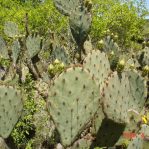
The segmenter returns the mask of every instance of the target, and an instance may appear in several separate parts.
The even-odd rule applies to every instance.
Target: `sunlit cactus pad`
[[[14,88],[15,87],[2,85],[0,87],[0,136],[4,138],[7,138],[10,134],[11,132],[18,120],[21,115],[21,113],[23,106],[22,101],[22,97],[21,92]]]
[[[81,67],[74,67],[68,69],[64,72],[57,78],[56,78],[54,82],[51,86],[49,90],[49,96],[47,101],[48,105],[48,109],[54,120],[57,128],[60,134],[61,140],[63,145],[65,146],[69,146],[73,142],[74,142],[76,137],[80,134],[82,129],[83,129],[93,116],[97,110],[99,105],[98,103],[100,100],[99,90],[95,82],[92,77],[88,74],[88,72]]]
[[[16,40],[13,42],[12,49],[12,58],[14,63],[16,63],[18,59],[21,48],[20,50],[20,44],[18,40]]]
[[[5,42],[3,38],[0,36],[0,57],[5,58],[3,59],[8,59],[9,58],[8,53],[7,47]]]
[[[9,37],[14,37],[18,35],[19,35],[19,31],[18,26],[16,23],[10,21],[6,21],[8,22],[5,22],[4,29],[4,33]]]
[[[129,108],[130,100],[130,94],[129,81],[126,75],[123,73],[120,75],[117,74],[117,72],[114,72],[105,82],[105,83],[104,87],[102,91],[103,99],[103,109],[107,118],[111,119],[118,123],[127,123],[128,121],[127,112]]]
[[[36,35],[32,36],[28,36],[26,41],[26,45],[29,57],[32,58],[37,54],[38,54],[40,50],[40,46],[41,38],[38,36],[34,36]]]
[[[137,111],[138,112],[140,112],[143,108],[145,104],[146,98],[146,94],[147,92],[145,86],[144,79],[137,73],[133,71],[127,71],[126,74],[128,76],[130,87],[131,98],[130,103],[131,103],[130,108]]]
[[[100,52],[99,50],[97,51],[92,51],[92,52],[88,54],[83,63],[85,69],[87,69],[91,75],[92,76],[94,76],[97,82],[101,89],[103,87],[104,81],[108,76],[111,70],[110,71],[110,66],[107,55],[103,52]]]
[[[70,15],[72,11],[73,10],[74,10],[81,5],[80,0],[54,0],[55,7],[64,15]]]

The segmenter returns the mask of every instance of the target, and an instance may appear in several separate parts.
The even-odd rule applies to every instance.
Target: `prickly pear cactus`
[[[66,65],[69,65],[71,61],[70,62],[70,58],[64,47],[56,46],[55,47],[52,52],[50,58],[52,62],[56,59],[57,59],[62,62]]]
[[[91,15],[90,13],[85,10],[86,9],[81,10],[81,8],[79,8],[74,11],[73,12],[70,16],[69,22],[71,31],[74,39],[75,39],[76,42],[79,47],[83,46],[81,47],[83,47],[84,43],[86,40],[88,36],[88,34],[90,30],[92,20]]]
[[[130,102],[129,107],[130,105],[130,109],[132,109],[138,112],[140,112],[143,108],[145,104],[146,100],[147,92],[145,85],[144,79],[136,72],[134,71],[127,71],[126,74],[128,77],[130,88],[131,99]]]
[[[148,65],[149,67],[149,46],[147,49],[147,46],[144,50],[144,54],[143,63],[144,65]]]
[[[80,0],[54,0],[55,7],[56,7],[60,12],[61,13],[64,15],[69,16],[73,10],[74,10],[78,7],[82,5],[81,4]]]
[[[146,47],[143,49],[144,50],[138,53],[138,61],[139,61],[141,65],[146,66],[144,65],[149,65],[149,47]]]
[[[18,40],[17,40],[13,42],[12,49],[12,56],[13,62],[15,65],[17,61],[19,56],[20,50],[20,44]]]
[[[84,60],[83,64],[84,68],[88,70],[92,77],[93,76],[94,76],[97,82],[97,83],[100,87],[101,90],[104,84],[104,81],[108,76],[111,71],[110,68],[110,66],[107,55],[103,52],[98,51],[100,50],[96,51],[95,50],[93,51],[87,55],[87,56]]]
[[[86,125],[94,115],[97,110],[99,106],[100,97],[99,93],[99,89],[96,84],[94,80],[90,76],[88,72],[81,67],[75,67],[67,69],[64,73],[60,74],[58,78],[55,78],[54,82],[51,86],[49,90],[49,96],[47,102],[49,111],[52,116],[58,130],[59,131],[62,143],[64,146],[68,146],[72,144],[75,140],[77,136],[81,133],[81,131]]]
[[[143,149],[143,141],[141,135],[139,135],[135,137],[132,141],[132,143],[131,141],[127,149]]]
[[[8,59],[9,58],[8,54],[8,50],[5,42],[3,38],[0,36],[0,56],[5,59]]]
[[[23,107],[22,100],[22,96],[19,90],[18,90],[11,86],[1,85],[0,86],[0,136],[4,138],[7,138],[9,136],[11,132],[18,120],[21,115],[21,112]]]
[[[148,149],[149,147],[149,126],[145,124],[144,123],[141,127],[141,128],[140,132],[143,140],[143,149]]]
[[[120,49],[116,42],[114,42],[114,40],[110,37],[112,36],[107,36],[106,38],[105,36],[104,43],[103,41],[104,45],[103,48],[106,53],[108,53],[112,51],[115,53],[117,53]]]
[[[106,117],[113,120],[118,123],[127,123],[128,121],[127,112],[129,108],[130,98],[130,94],[129,81],[126,75],[123,73],[120,75],[117,74],[117,72],[114,72],[105,82],[103,89],[101,94],[103,95],[103,110],[105,114]]]
[[[19,32],[17,24],[13,23],[15,22],[8,21],[6,22],[5,23],[4,28],[4,32],[8,37],[12,37],[12,38],[20,34],[19,33]]]
[[[28,36],[26,41],[26,45],[29,57],[32,58],[37,54],[39,53],[40,49],[40,44],[41,40],[39,36],[34,36],[36,35],[32,36]]]

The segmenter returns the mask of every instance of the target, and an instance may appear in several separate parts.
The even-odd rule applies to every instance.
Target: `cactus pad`
[[[74,10],[81,5],[80,0],[54,0],[55,7],[61,12],[59,13],[63,13],[61,14],[68,16],[71,14],[72,10]]]
[[[90,76],[86,70],[85,70],[81,67],[74,67],[72,68],[68,68],[64,73],[60,74],[58,78],[56,78],[52,86],[50,87],[48,101],[47,99],[48,109],[53,118],[61,137],[62,143],[64,146],[68,146],[72,144],[75,140],[77,136],[81,133],[81,131],[94,115],[97,110],[99,105],[98,104],[100,99],[99,90],[94,80]]]
[[[106,117],[113,120],[118,123],[127,123],[128,121],[127,112],[129,108],[130,100],[130,94],[129,81],[126,75],[123,73],[120,75],[118,75],[115,71],[105,82],[105,83],[104,87],[102,91],[103,99],[103,109]]]
[[[18,40],[17,40],[15,41],[14,42],[12,48],[12,56],[13,62],[15,65],[19,56],[20,50],[20,44]]]
[[[9,37],[14,37],[18,35],[19,33],[18,27],[17,24],[13,23],[15,22],[7,21],[9,22],[5,22],[4,29],[4,33]]]
[[[2,58],[7,59],[9,58],[8,54],[8,50],[7,49],[6,44],[3,38],[0,36],[0,56],[2,56]]]
[[[2,85],[0,87],[0,136],[4,138],[7,138],[10,134],[16,123],[21,115],[21,113],[23,106],[22,101],[22,97],[21,92],[14,88],[15,87]]]
[[[36,37],[35,34],[32,38],[32,36],[28,36],[26,41],[26,45],[29,57],[32,58],[37,54],[39,53],[40,49],[40,44],[41,40],[39,36]]]
[[[130,103],[132,104],[128,106],[130,107],[130,108],[137,111],[138,112],[140,112],[143,108],[145,104],[146,98],[146,91],[147,93],[145,86],[144,79],[137,73],[133,71],[127,71],[126,74],[128,76],[130,87],[131,99]]]
[[[130,143],[127,149],[143,149],[143,141],[141,137],[141,135],[139,135],[135,137]]]
[[[118,47],[117,43],[115,43],[113,39],[109,36],[107,36],[104,40],[104,47],[103,48],[105,52],[109,52],[112,51],[116,53],[119,51],[119,45]]]
[[[62,61],[65,65],[69,65],[70,64],[70,60],[69,56],[64,47],[55,46],[55,47],[52,52],[51,55],[51,61],[55,61],[53,60],[58,59],[61,63]]]
[[[90,30],[92,20],[91,15],[90,13],[85,10],[86,9],[81,10],[81,8],[79,8],[74,11],[73,12],[70,16],[69,22],[72,34],[76,42],[79,46],[83,46],[88,36],[88,34]]]
[[[104,82],[104,81],[108,76],[110,72],[110,65],[108,59],[108,58],[104,52],[96,51],[92,51],[92,52],[88,54],[83,63],[85,69],[86,69],[90,72],[91,76],[94,76],[97,82],[100,87],[100,89],[102,89]]]

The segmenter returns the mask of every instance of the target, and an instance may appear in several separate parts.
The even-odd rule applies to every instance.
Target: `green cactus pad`
[[[65,65],[69,65],[70,64],[70,60],[69,56],[64,47],[56,46],[56,44],[51,54],[51,57],[50,58],[52,62],[56,59],[58,59],[61,63],[62,61]]]
[[[71,68],[68,68],[66,71],[59,75],[59,77],[55,79],[49,90],[49,96],[47,101],[48,105],[48,109],[54,120],[57,128],[60,134],[61,139],[62,143],[64,146],[68,146],[72,144],[75,140],[77,136],[81,133],[81,131],[86,125],[94,115],[97,110],[99,106],[100,97],[99,93],[99,89],[96,84],[94,80],[90,76],[86,70],[85,70],[81,67],[75,67]]]
[[[18,40],[17,40],[13,42],[12,49],[12,56],[13,62],[15,65],[19,56],[20,50],[20,44]]]
[[[0,88],[0,136],[4,138],[7,138],[10,134],[11,132],[18,120],[21,115],[21,112],[23,107],[22,100],[22,96],[19,90],[15,89],[14,87],[10,86],[1,85]]]
[[[138,52],[137,57],[139,62],[142,66],[149,65],[149,47],[145,47],[143,50]]]
[[[2,58],[7,59],[9,58],[8,54],[8,50],[7,49],[6,44],[3,38],[0,36],[0,56],[2,56]]]
[[[62,13],[64,15],[69,16],[73,10],[74,10],[81,5],[80,0],[54,0],[55,7],[61,12],[59,13]]]
[[[134,71],[127,71],[126,74],[128,76],[130,87],[131,100],[130,101],[129,108],[130,108],[137,111],[138,112],[140,112],[143,108],[145,104],[146,98],[146,93],[147,93],[145,85],[144,80],[139,74]]]
[[[32,36],[28,36],[26,41],[26,45],[29,57],[32,58],[37,54],[39,53],[40,49],[40,44],[41,40],[39,36],[36,37],[35,34],[32,38]]]
[[[127,149],[144,149],[143,146],[143,140],[141,136],[142,135],[137,135],[130,143]]]
[[[19,33],[18,27],[17,24],[13,23],[15,22],[8,21],[6,23],[5,21],[4,29],[4,33],[9,37],[14,37],[18,35]]]
[[[118,123],[127,123],[128,121],[127,112],[129,108],[130,96],[129,80],[128,80],[127,76],[123,73],[120,75],[117,74],[117,72],[114,72],[105,82],[105,83],[104,87],[102,91],[103,99],[103,109],[106,117],[113,120]]]
[[[147,46],[144,50],[143,65],[144,64],[145,65],[149,65],[149,46],[147,49]]]
[[[110,66],[107,55],[103,52],[97,51],[92,51],[92,52],[88,54],[86,58],[84,60],[83,64],[84,68],[88,70],[92,77],[93,76],[94,76],[97,82],[97,83],[100,87],[100,89],[102,89],[104,82],[104,81],[108,76],[110,72]]]
[[[142,137],[143,141],[143,149],[148,149],[149,147],[149,126],[145,124],[144,123],[141,127],[140,133],[143,138]]]
[[[91,15],[91,14],[84,9],[81,9],[79,8],[74,11],[73,12],[70,16],[69,22],[71,30],[73,37],[78,45],[83,47],[84,43],[86,40],[88,36],[88,34],[90,30],[92,20]]]
[[[119,47],[115,41],[114,43],[114,40],[109,36],[107,36],[104,40],[104,47],[103,48],[105,52],[109,52],[112,51],[116,53],[120,50]]]

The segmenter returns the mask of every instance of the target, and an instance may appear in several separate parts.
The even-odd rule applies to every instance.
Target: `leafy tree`
[[[145,4],[140,0],[136,2],[135,1],[131,1],[113,0],[105,0],[103,1],[93,0],[94,5],[93,10],[93,20],[92,27],[91,36],[97,40],[98,40],[104,36],[107,29],[110,29],[111,32],[118,35],[120,43],[122,44],[119,44],[125,47],[126,46],[130,46],[130,45],[132,38],[135,40],[136,40],[142,37],[142,33],[143,27],[145,23],[144,17],[145,17],[147,10],[146,12]]]

